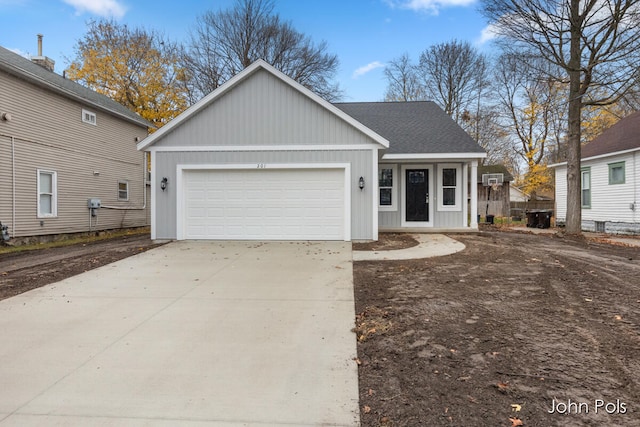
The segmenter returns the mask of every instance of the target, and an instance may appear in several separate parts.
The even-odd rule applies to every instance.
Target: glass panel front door
[[[425,169],[406,169],[406,221],[421,222],[429,222],[429,170]]]

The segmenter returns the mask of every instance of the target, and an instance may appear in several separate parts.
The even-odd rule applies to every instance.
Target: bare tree
[[[479,100],[483,89],[486,85],[486,75],[487,69],[486,58],[467,42],[460,42],[456,40],[432,46],[421,54],[419,65],[419,73],[427,95],[437,103],[451,116],[459,123],[463,112],[476,110],[476,104]]]
[[[525,191],[532,194],[551,187],[545,163],[548,158],[548,144],[552,144],[557,133],[555,117],[560,115],[561,106],[565,101],[565,85],[549,76],[559,73],[552,71],[553,65],[542,59],[534,57],[526,57],[511,53],[505,53],[498,59],[494,76],[494,92],[503,115],[503,124],[517,142],[515,150],[527,166],[524,182]]]
[[[539,56],[560,68],[564,75],[554,77],[568,80],[567,145],[567,208],[566,229],[569,234],[581,234],[581,192],[580,173],[582,108],[587,105],[606,105],[617,101],[636,83],[638,72],[637,65],[640,58],[640,34],[638,27],[640,20],[639,0],[483,0],[483,12],[492,22],[493,31],[499,36],[504,50],[525,52],[533,56]]]
[[[403,55],[390,61],[385,68],[384,73],[387,80],[387,89],[385,97],[385,101],[410,101],[425,100],[424,87],[419,82],[416,65],[412,64],[408,53],[404,53]]]
[[[216,12],[209,11],[198,18],[195,27],[190,36],[190,41],[183,63],[191,79],[190,85],[195,96],[203,96],[210,92],[258,59],[262,59],[311,90],[330,101],[338,100],[342,94],[337,84],[332,81],[337,70],[338,60],[336,55],[327,53],[327,43],[314,44],[310,38],[294,29],[289,22],[283,22],[275,12],[273,0],[236,0],[234,7]]]

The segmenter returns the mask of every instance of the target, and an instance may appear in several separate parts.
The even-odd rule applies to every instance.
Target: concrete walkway
[[[352,331],[355,318],[350,244],[342,242],[322,243],[290,242],[252,243],[177,242],[0,302],[0,426],[326,426],[358,426],[359,414],[355,335]]]
[[[412,236],[420,243],[416,246],[406,249],[379,251],[353,251],[353,261],[359,261],[403,260],[427,258],[448,255],[461,251],[465,248],[464,244],[441,234],[416,234]]]

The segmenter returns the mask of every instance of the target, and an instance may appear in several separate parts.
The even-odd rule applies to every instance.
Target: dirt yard
[[[361,422],[363,426],[602,426],[640,426],[640,249],[543,235],[496,232],[473,235],[450,235],[466,245],[466,250],[451,256],[411,261],[354,262],[360,385]]]
[[[363,427],[376,426],[537,426],[640,426],[640,248],[555,237],[491,231],[476,235],[451,235],[468,247],[461,253],[444,257],[410,261],[354,262],[360,383],[361,422]],[[91,243],[0,256],[0,300],[138,253],[155,246],[147,235],[122,237]],[[417,242],[406,234],[384,235],[379,243],[354,246],[359,249],[380,250],[414,246]]]
[[[5,254],[0,254],[0,300],[46,285],[145,251],[159,245],[152,242],[148,234],[131,235],[107,239],[83,244]]]

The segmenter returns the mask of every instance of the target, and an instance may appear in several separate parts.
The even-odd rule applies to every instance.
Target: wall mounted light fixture
[[[168,179],[167,177],[163,177],[160,184],[160,188],[162,189],[163,193],[167,187],[168,183]]]
[[[361,176],[359,179],[359,186],[360,190],[363,190],[365,185],[365,182],[363,177]]]

